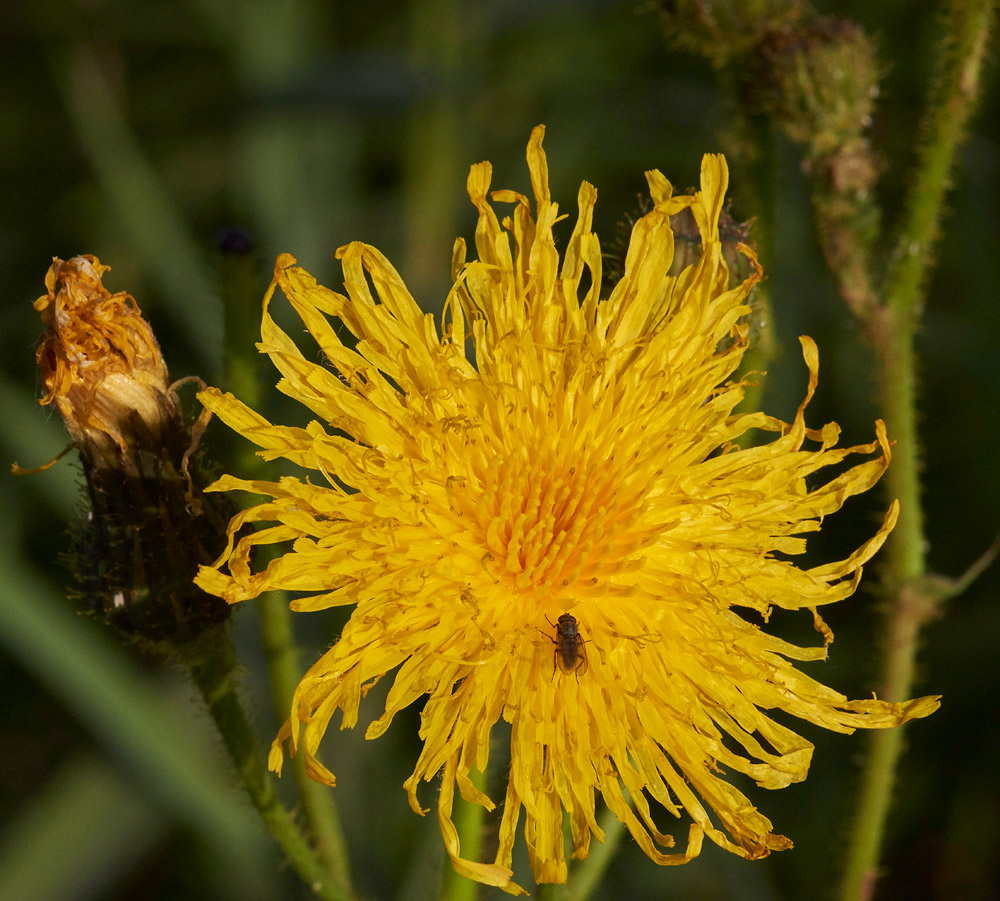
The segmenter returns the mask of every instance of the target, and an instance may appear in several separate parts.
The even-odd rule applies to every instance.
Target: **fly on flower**
[[[586,671],[587,662],[583,646],[585,642],[580,634],[577,620],[572,614],[564,613],[559,616],[556,625],[556,636],[553,640],[555,645],[554,658],[554,663],[564,675],[579,671],[580,675]]]
[[[705,838],[748,859],[791,845],[724,775],[730,770],[773,790],[806,778],[813,745],[770,717],[774,710],[838,731],[892,727],[937,709],[935,697],[897,703],[850,699],[814,680],[795,665],[825,659],[827,643],[800,648],[762,629],[773,609],[805,610],[824,631],[817,607],[848,598],[897,518],[894,503],[876,532],[846,559],[808,567],[795,564],[811,534],[851,496],[871,489],[889,464],[890,446],[881,421],[870,444],[841,448],[836,424],[809,429],[804,414],[818,380],[818,351],[811,339],[800,339],[809,377],[804,399],[790,424],[759,412],[735,413],[745,388],[734,376],[748,342],[746,298],[762,274],[750,249],[751,276],[732,287],[717,228],[729,177],[723,156],[704,156],[699,192],[677,196],[660,171],[646,173],[653,206],[633,227],[622,276],[606,297],[601,294],[602,253],[592,222],[597,190],[585,181],[579,190],[577,220],[561,257],[552,232],[560,213],[550,195],[542,126],[532,132],[527,152],[534,202],[511,190],[491,191],[491,164],[473,165],[467,189],[478,214],[475,260],[456,242],[452,284],[440,322],[422,312],[387,259],[372,246],[356,242],[341,248],[345,295],[321,286],[288,255],[280,256],[264,304],[261,347],[283,376],[278,388],[306,405],[316,417],[305,429],[274,425],[230,395],[210,388],[201,401],[271,458],[283,457],[312,472],[312,477],[250,482],[228,474],[213,486],[268,497],[232,519],[223,556],[197,578],[203,588],[235,603],[276,587],[306,593],[294,609],[353,608],[341,637],[304,675],[269,759],[279,772],[286,752],[302,753],[311,776],[332,785],[335,778],[316,756],[332,716],[342,710],[342,729],[357,724],[360,699],[375,680],[393,674],[383,714],[367,727],[366,738],[381,736],[399,711],[421,700],[421,753],[405,786],[413,810],[423,814],[417,787],[443,773],[437,816],[455,870],[513,893],[512,853],[521,814],[535,882],[565,882],[564,817],[568,817],[574,858],[587,857],[592,835],[603,840],[596,809],[598,794],[653,861],[671,866],[697,857]],[[468,803],[496,808],[469,775],[488,766],[494,725],[509,723],[509,772],[494,863],[465,860],[452,819],[455,788]],[[588,671],[581,678],[552,680],[549,653],[536,628],[570,611],[587,629]],[[272,319],[269,308],[279,288],[323,351],[325,365],[306,356]],[[674,275],[672,218],[689,209],[700,234],[700,255]],[[650,801],[689,823],[682,847],[657,827]],[[292,541],[283,556],[254,572],[252,549]],[[567,665],[578,650],[565,619],[558,654]],[[761,443],[745,448],[736,441],[753,430]],[[512,205],[501,220],[492,204]]]

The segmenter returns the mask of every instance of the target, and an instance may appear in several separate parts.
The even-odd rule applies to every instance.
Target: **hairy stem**
[[[237,695],[234,674],[236,661],[232,646],[224,629],[220,628],[203,636],[196,647],[189,650],[187,662],[193,678],[207,705],[235,767],[240,776],[253,804],[270,832],[284,852],[289,862],[305,883],[324,901],[350,901],[351,897],[348,891],[330,877],[289,813],[280,802],[263,762],[263,756]]]
[[[890,434],[896,441],[893,463],[886,475],[889,494],[901,501],[900,520],[889,538],[887,583],[894,594],[887,627],[887,643],[882,676],[882,694],[889,700],[900,700],[911,695],[917,645],[922,624],[935,613],[936,601],[918,587],[926,574],[925,545],[920,489],[914,339],[922,305],[922,292],[954,158],[977,97],[980,71],[994,5],[991,0],[952,0],[942,38],[939,78],[922,129],[924,139],[896,250],[884,289],[885,305],[867,321],[880,362],[882,405]],[[844,901],[865,901],[873,896],[880,853],[898,764],[903,747],[902,731],[895,729],[873,733],[862,779],[840,895]]]
[[[329,875],[350,890],[350,871],[345,839],[331,788],[310,779],[306,772],[304,755],[299,755],[291,760],[293,774],[300,797],[303,813],[318,855]],[[292,699],[300,674],[298,654],[294,639],[290,613],[285,592],[271,592],[260,597],[258,604],[261,634],[269,674],[274,705],[280,717],[286,716],[291,709]]]
[[[899,315],[916,318],[921,310],[925,275],[933,260],[932,248],[936,238],[956,152],[963,139],[979,93],[980,75],[994,9],[994,0],[950,0],[945,17],[938,67],[938,76],[921,129],[922,141],[916,168],[884,293],[887,305]]]

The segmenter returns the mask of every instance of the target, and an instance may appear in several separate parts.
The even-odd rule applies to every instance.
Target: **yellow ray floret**
[[[704,838],[749,859],[791,846],[723,775],[731,769],[770,789],[803,780],[813,745],[770,717],[775,709],[836,731],[892,727],[937,709],[936,697],[904,702],[852,701],[800,672],[793,662],[822,660],[832,637],[817,608],[848,597],[897,518],[893,503],[878,531],[845,560],[807,568],[795,565],[809,535],[849,497],[872,488],[890,462],[890,445],[881,421],[871,444],[840,449],[837,425],[808,430],[804,411],[817,383],[818,352],[811,338],[800,339],[810,378],[805,399],[790,424],[759,413],[734,413],[744,388],[733,376],[747,347],[746,298],[761,274],[751,250],[742,248],[756,271],[732,287],[717,228],[729,176],[723,156],[704,157],[699,192],[679,197],[659,171],[646,174],[654,207],[635,224],[620,281],[602,298],[601,249],[591,226],[597,191],[585,182],[578,193],[578,218],[560,260],[553,234],[559,207],[551,200],[540,126],[527,147],[534,202],[513,191],[490,192],[491,164],[473,165],[467,190],[479,213],[473,262],[459,240],[442,321],[422,312],[387,259],[373,247],[356,242],[340,249],[346,296],[322,287],[287,254],[279,258],[265,302],[260,346],[282,374],[279,388],[317,416],[306,429],[273,425],[233,397],[209,388],[202,403],[273,458],[282,457],[318,474],[311,480],[247,481],[226,475],[213,488],[250,491],[270,498],[233,518],[223,556],[197,578],[201,587],[236,603],[277,587],[306,593],[294,609],[354,606],[343,635],[303,678],[269,761],[280,772],[286,740],[319,781],[335,781],[316,753],[337,709],[344,728],[356,725],[361,699],[373,682],[394,671],[383,715],[368,726],[367,737],[382,735],[398,711],[422,699],[421,753],[406,787],[413,809],[423,814],[417,786],[444,771],[438,813],[448,852],[458,872],[517,894],[510,863],[520,815],[536,882],[565,882],[564,817],[569,817],[574,857],[586,857],[591,837],[603,838],[594,808],[599,794],[653,861],[680,865],[698,855]],[[454,797],[495,809],[470,776],[486,768],[494,726],[509,723],[510,767],[494,864],[464,860],[452,816]],[[819,647],[797,647],[762,629],[773,607],[810,612],[823,639]],[[671,217],[690,209],[702,237],[699,261],[674,275]],[[276,325],[268,310],[279,287],[326,357],[318,363]],[[650,802],[689,820],[685,847],[658,829]],[[292,541],[290,549],[260,572],[250,566],[254,546]],[[771,437],[744,449],[735,441],[751,429]],[[572,620],[571,650],[563,644],[563,614]],[[514,204],[501,223],[491,203]]]

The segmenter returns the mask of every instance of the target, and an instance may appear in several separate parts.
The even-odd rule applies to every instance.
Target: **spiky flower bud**
[[[191,580],[199,565],[209,563],[227,518],[199,490],[203,481],[190,472],[189,460],[194,444],[191,426],[184,421],[158,342],[132,297],[124,291],[112,295],[101,282],[109,268],[92,256],[79,256],[66,261],[55,259],[46,276],[47,293],[34,303],[48,329],[39,342],[36,355],[46,393],[39,403],[57,407],[81,455],[90,510],[74,532],[71,556],[77,587],[90,610],[129,636],[174,644],[191,639],[228,616],[228,605],[192,586]]]
[[[772,32],[761,44],[753,79],[758,102],[775,116],[783,129],[793,140],[804,146],[810,157],[827,157],[857,145],[870,125],[878,91],[879,69],[874,49],[864,30],[848,20],[821,19],[811,23]]]

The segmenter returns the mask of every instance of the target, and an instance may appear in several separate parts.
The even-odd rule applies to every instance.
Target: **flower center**
[[[486,489],[476,502],[478,521],[484,531],[483,542],[495,565],[521,591],[533,588],[538,598],[576,586],[594,585],[619,571],[626,555],[636,549],[635,535],[629,527],[637,512],[640,495],[634,491],[623,490],[614,459],[595,459],[593,452],[562,454],[552,451],[528,452],[522,451],[491,461],[484,482]]]

